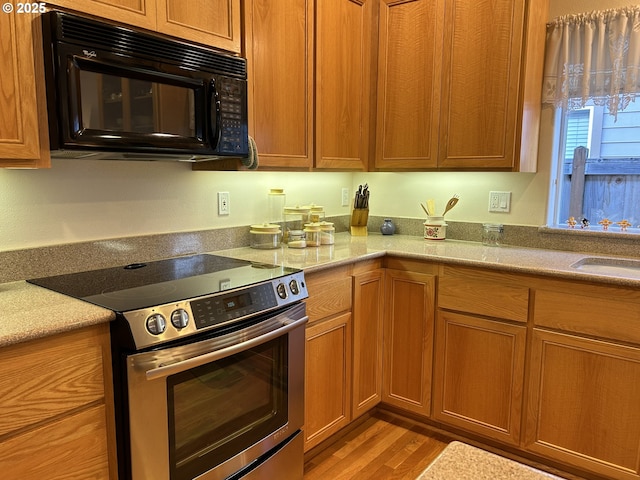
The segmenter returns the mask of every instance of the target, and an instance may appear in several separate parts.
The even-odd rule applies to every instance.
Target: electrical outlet
[[[488,212],[502,212],[506,213],[510,212],[511,196],[511,192],[499,191],[491,191],[489,198],[489,205]]]
[[[341,193],[341,206],[346,206],[348,207],[350,203],[349,188],[344,187],[346,188],[342,188]]]
[[[218,192],[218,216],[226,215],[230,215],[230,201],[229,192]]]

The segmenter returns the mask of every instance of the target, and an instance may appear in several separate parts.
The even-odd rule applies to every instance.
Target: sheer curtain
[[[587,100],[592,100],[597,105],[605,105],[611,114],[615,116],[640,94],[640,5],[621,8],[559,17],[547,24],[543,103],[567,109],[583,108]]]

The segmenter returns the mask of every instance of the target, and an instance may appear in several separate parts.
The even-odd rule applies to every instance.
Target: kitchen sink
[[[572,268],[583,271],[596,274],[634,278],[640,279],[640,260],[621,259],[597,257],[586,257],[571,265]]]

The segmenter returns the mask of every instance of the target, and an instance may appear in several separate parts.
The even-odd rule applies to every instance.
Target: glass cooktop
[[[199,254],[125,266],[26,280],[30,283],[119,312],[125,312],[214,294],[233,289],[244,287],[300,271],[299,270],[281,266],[258,263],[208,254]]]

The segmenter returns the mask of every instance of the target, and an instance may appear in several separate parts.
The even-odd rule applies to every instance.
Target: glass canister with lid
[[[251,240],[250,247],[258,249],[271,249],[278,248],[280,245],[282,236],[282,232],[279,225],[275,224],[264,223],[262,224],[251,225],[250,236],[251,234]]]
[[[320,236],[320,240],[322,245],[333,245],[335,242],[335,230],[334,223],[325,221],[320,222],[320,229],[321,233]]]
[[[267,215],[266,222],[273,224],[278,224],[282,227],[284,223],[284,210],[286,202],[286,196],[283,188],[271,188],[268,193],[267,200]]]
[[[318,222],[314,222],[305,224],[304,233],[305,231],[307,246],[310,247],[319,247],[321,244],[321,224]]]

